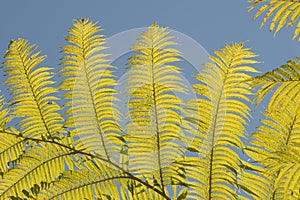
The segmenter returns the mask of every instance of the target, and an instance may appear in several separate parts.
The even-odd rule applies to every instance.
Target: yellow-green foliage
[[[114,104],[116,91],[113,88],[116,84],[111,70],[113,67],[109,65],[105,55],[101,51],[105,49],[105,38],[98,32],[102,29],[95,24],[86,19],[73,22],[74,27],[69,30],[70,35],[66,37],[66,41],[70,44],[62,47],[62,52],[67,55],[62,56],[62,67],[59,71],[61,72],[60,76],[64,78],[59,88],[67,91],[64,97],[70,101],[64,106],[70,106],[64,115],[71,116],[67,119],[66,126],[72,130],[73,137],[80,136],[76,142],[75,140],[76,145],[82,145],[90,151],[92,151],[109,160],[120,149],[117,138],[119,131],[118,125],[116,121],[119,119],[119,114]]]
[[[249,0],[247,1],[252,3],[249,10],[251,10],[257,7],[259,7],[257,11],[254,16],[254,20],[255,19],[264,13],[265,13],[265,15],[261,24],[261,27],[265,25],[265,24],[269,19],[270,23],[269,30],[274,31],[274,35],[276,35],[278,31],[282,29],[284,25],[289,26],[287,27],[294,26],[296,23],[296,27],[294,32],[293,39],[295,39],[299,36],[300,30],[300,23],[298,20],[300,13],[300,2],[297,0]],[[300,41],[300,38],[298,38],[298,41]]]
[[[180,140],[184,135],[181,129],[181,108],[182,100],[174,94],[179,92],[183,92],[184,88],[180,76],[180,68],[171,63],[179,60],[180,51],[170,46],[175,44],[172,39],[167,28],[161,28],[154,24],[147,31],[142,33],[138,43],[134,44],[132,50],[138,53],[130,58],[129,67],[127,74],[127,92],[130,99],[128,103],[129,112],[128,113],[129,121],[126,127],[126,139],[128,143],[129,165],[129,170],[138,174],[138,177],[144,177],[154,182],[155,180],[157,185],[165,194],[167,186],[171,185],[172,177],[177,169],[172,163],[183,154],[182,149],[179,144]]]
[[[196,77],[197,82],[194,86],[195,98],[186,102],[179,97],[187,92],[186,87],[183,83],[180,61],[181,54],[177,48],[171,31],[154,23],[140,35],[132,49],[134,53],[129,59],[127,66],[125,89],[129,99],[126,103],[128,112],[121,115],[116,103],[117,92],[114,88],[119,84],[114,75],[114,66],[110,65],[104,52],[106,39],[101,33],[101,27],[87,19],[74,20],[65,41],[69,44],[62,47],[62,61],[56,74],[52,68],[42,66],[42,62],[46,57],[40,55],[36,45],[31,45],[27,40],[19,38],[10,42],[2,68],[5,72],[7,86],[10,93],[7,104],[1,96],[0,103],[0,200],[41,199],[116,199],[144,200],[223,199],[300,199],[300,151],[299,82],[299,64],[295,61],[289,61],[286,65],[260,76],[253,77],[258,71],[251,66],[256,64],[256,55],[242,43],[233,43],[215,52]],[[264,3],[259,13],[269,9],[275,12],[276,8],[288,3],[288,7],[281,7],[274,20],[275,25],[279,21],[276,32],[281,28],[287,18],[297,18],[298,1],[253,1],[252,7]],[[246,126],[251,123],[251,108],[269,98],[270,102],[265,110],[261,124],[253,134],[246,134]],[[126,120],[125,128],[120,126],[120,120]],[[293,15],[279,14],[285,12],[295,13]],[[54,80],[62,80],[59,84]]]
[[[187,176],[191,181],[191,191],[188,197],[192,199],[216,199],[220,198],[227,199],[239,199],[235,191],[237,187],[237,174],[240,173],[240,159],[234,148],[243,149],[243,144],[240,137],[244,137],[246,120],[250,115],[249,113],[250,109],[248,105],[249,99],[248,97],[251,93],[251,86],[247,81],[251,77],[247,73],[257,71],[248,65],[256,63],[253,59],[256,55],[247,48],[243,47],[242,43],[228,45],[220,51],[215,51],[215,56],[210,56],[211,63],[206,63],[204,68],[197,77],[200,83],[194,85],[196,91],[201,97],[192,103],[189,108],[191,117],[189,118],[195,130],[193,132],[195,138],[192,144],[193,150],[197,152],[197,156],[186,158],[184,162],[190,165],[186,168]],[[195,121],[198,122],[194,127]]]
[[[272,96],[269,102],[268,107],[273,108],[283,107],[284,108],[289,104],[291,100],[296,99],[299,94],[300,68],[299,59],[298,57],[296,61],[292,60],[289,61],[285,64],[280,67],[261,76],[255,77],[254,81],[254,85],[260,89],[255,93],[255,98],[257,101],[256,105],[261,102],[264,97],[270,93],[272,93]],[[287,95],[290,98],[286,98]]]
[[[289,97],[285,96],[283,99],[289,102],[285,109],[280,108],[275,110],[267,109],[264,115],[266,119],[261,120],[263,125],[259,126],[256,131],[252,136],[254,140],[250,143],[255,146],[248,147],[247,152],[253,159],[267,167],[261,171],[265,178],[261,183],[252,181],[250,182],[254,185],[259,185],[263,184],[272,186],[268,188],[262,187],[257,187],[260,193],[262,193],[266,199],[298,199],[299,195],[300,184],[300,159],[299,155],[300,149],[299,142],[300,144],[300,124],[299,101],[295,100],[291,101]]]

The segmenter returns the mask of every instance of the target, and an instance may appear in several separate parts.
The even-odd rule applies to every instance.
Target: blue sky
[[[48,60],[43,64],[53,67],[58,66],[60,56],[59,47],[64,44],[64,36],[67,35],[67,30],[71,27],[72,19],[77,18],[88,17],[94,21],[98,21],[104,28],[104,34],[108,37],[123,31],[135,28],[143,27],[151,25],[154,21],[163,26],[167,26],[174,30],[178,31],[187,35],[194,39],[199,43],[211,54],[214,49],[219,49],[227,43],[245,41],[250,41],[245,44],[250,47],[255,52],[260,55],[258,59],[265,62],[256,66],[260,71],[265,72],[281,65],[287,61],[300,55],[300,49],[297,41],[292,41],[293,28],[286,28],[280,31],[278,35],[274,38],[267,26],[260,30],[259,27],[261,19],[253,21],[252,17],[254,13],[247,13],[249,3],[245,0],[216,1],[206,0],[192,0],[186,1],[172,0],[153,0],[149,1],[141,0],[128,0],[124,1],[110,0],[105,1],[97,0],[88,0],[84,1],[74,0],[10,0],[1,2],[0,13],[1,20],[0,33],[0,61],[3,62],[3,57],[10,40],[18,37],[22,37],[30,40],[30,42],[38,44],[43,53],[48,55]]]

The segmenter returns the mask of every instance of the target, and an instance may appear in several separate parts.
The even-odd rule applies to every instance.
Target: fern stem
[[[285,145],[288,146],[291,138],[292,132],[293,128],[294,130],[294,126],[295,124],[297,119],[297,115],[293,117],[293,120],[291,125],[290,126],[287,138],[286,139]]]
[[[215,135],[215,127],[217,115],[216,113],[214,123],[214,128],[212,137],[211,148],[212,148],[211,151],[209,167],[209,185],[208,183],[209,189],[208,191],[209,197],[208,199],[211,199],[212,195],[212,169],[213,171],[212,167],[213,163],[214,150],[214,146],[215,140],[214,141]],[[219,101],[217,105],[217,111],[219,106]],[[219,100],[220,102],[220,99]]]
[[[95,101],[94,96],[92,90],[90,86],[90,80],[88,76],[86,65],[85,61],[84,60],[84,65],[83,65],[85,69],[84,71],[85,73],[85,77],[87,78],[88,82],[87,86],[89,91],[90,98],[92,102],[91,105],[92,103],[92,108],[94,112],[95,119],[96,121],[98,131],[99,129],[99,134],[101,138],[101,140],[102,146],[105,152],[105,154],[108,160],[110,161],[110,159],[104,140],[103,131],[102,133],[101,127],[98,120],[99,118],[97,110],[95,106]],[[83,53],[84,53],[84,49],[83,48]],[[84,55],[86,54],[82,54]],[[84,58],[85,60],[85,57]]]
[[[220,103],[222,98],[224,87],[228,73],[228,68],[225,74],[225,77],[224,77],[222,86],[220,91],[219,97],[217,102],[216,107],[213,124],[213,131],[212,135],[211,150],[210,160],[209,183],[209,188],[208,193],[209,191],[209,198],[207,199],[212,199],[212,175],[213,169],[212,169],[214,158],[213,159],[214,154],[215,136],[216,132],[216,128],[218,116],[219,111],[220,107]],[[229,68],[230,67],[233,59],[232,58],[229,64]]]
[[[209,198],[207,199],[212,199],[212,176],[213,168],[212,170],[213,162],[214,151],[215,139],[216,127],[218,115],[219,107],[221,99],[223,92],[222,92],[224,88],[224,84],[222,86],[221,92],[219,96],[215,113],[216,113],[214,117],[213,128],[212,138],[211,147],[212,148],[211,151],[209,169],[209,188],[208,192],[209,194]],[[226,77],[223,81],[224,82],[225,82]]]
[[[158,126],[158,122],[157,121],[158,117],[157,110],[156,101],[155,94],[156,96],[155,89],[155,83],[153,83],[153,92],[154,100],[153,98],[154,103],[154,107],[156,127],[157,143],[157,150],[158,158],[159,172],[161,183],[162,191],[165,195],[165,189],[162,172],[161,163],[160,146],[160,137],[159,133],[160,133]]]
[[[154,66],[153,59],[154,61],[153,52],[154,54],[153,49],[154,49],[153,44],[153,36],[152,39],[152,43],[151,54],[151,58],[152,82],[153,101],[154,106],[155,122],[156,127],[157,151],[158,160],[159,172],[160,179],[162,192],[165,194],[166,194],[165,189],[163,178],[163,174],[161,166],[161,162],[160,147],[160,134],[158,120],[157,106],[156,93],[155,87],[154,72]]]

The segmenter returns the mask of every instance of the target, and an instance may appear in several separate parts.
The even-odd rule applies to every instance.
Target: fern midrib
[[[42,121],[43,125],[44,123],[44,128],[45,128],[48,135],[50,137],[52,136],[47,124],[41,111],[42,111],[42,109],[39,103],[38,104],[38,99],[34,91],[34,87],[33,89],[32,84],[30,81],[31,79],[29,77],[29,73],[26,69],[25,62],[23,56],[22,57],[21,53],[17,47],[16,49],[21,60],[22,66],[24,70],[27,80],[29,86],[33,97],[34,99],[34,101],[38,109],[38,112]]]
[[[209,200],[212,198],[212,171],[214,151],[215,140],[216,128],[216,124],[218,116],[219,105],[221,100],[221,98],[223,94],[224,82],[221,90],[222,92],[220,93],[217,105],[215,117],[213,123],[213,130],[211,146],[212,149],[211,150],[210,161],[209,159],[210,164],[209,169],[210,169],[209,174],[209,191],[208,189],[209,196]]]
[[[163,194],[166,194],[165,189],[163,177],[163,174],[161,164],[160,146],[160,134],[158,120],[157,106],[156,91],[155,86],[154,69],[154,62],[153,64],[154,58],[154,51],[153,40],[153,36],[152,34],[151,43],[151,66],[152,84],[153,101],[154,107],[155,123],[156,127],[157,151],[158,160],[159,172],[160,180]]]
[[[20,182],[26,177],[32,173],[32,172],[41,167],[49,162],[53,161],[51,160],[60,159],[58,158],[68,156],[74,154],[74,152],[67,152],[69,153],[60,154],[54,157],[52,157],[49,159],[45,160],[30,170],[25,173],[27,174],[25,174],[13,184],[5,190],[4,190],[2,194],[0,194],[0,197],[4,197],[2,196],[9,191],[9,190]]]
[[[211,153],[209,163],[210,164],[209,169],[210,169],[209,174],[209,188],[208,192],[209,198],[208,198],[209,200],[212,199],[212,170],[214,158],[213,159],[214,153],[215,137],[216,131],[216,127],[218,116],[219,111],[220,107],[220,103],[224,92],[224,88],[229,71],[229,67],[230,68],[233,61],[233,56],[234,58],[235,53],[234,53],[228,65],[227,70],[224,77],[223,82],[221,89],[221,92],[218,99],[217,104],[215,115],[213,123],[213,130],[211,146]]]
[[[104,134],[101,129],[101,127],[98,120],[100,117],[98,114],[97,110],[95,106],[95,101],[94,96],[92,90],[90,86],[91,83],[90,82],[89,76],[87,72],[86,60],[87,60],[86,56],[86,51],[84,47],[84,38],[85,32],[84,34],[85,28],[84,26],[81,32],[81,45],[83,60],[83,65],[85,77],[88,82],[87,85],[90,98],[94,115],[95,120],[98,131],[99,134],[101,139],[101,143],[105,153],[105,155],[109,161],[111,160],[107,151],[106,145],[104,141],[104,137],[103,134]]]
[[[287,146],[288,146],[291,138],[292,132],[293,129],[296,121],[298,117],[297,114],[293,117],[293,120],[290,126],[287,138],[285,144]],[[298,111],[299,106],[297,109]]]

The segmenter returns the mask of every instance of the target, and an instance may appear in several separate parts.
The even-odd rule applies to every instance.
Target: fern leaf
[[[300,137],[299,128],[300,124],[299,117],[299,101],[289,100],[289,103],[285,109],[278,109],[268,108],[264,114],[266,118],[262,120],[263,125],[259,126],[251,138],[255,139],[251,143],[251,145],[246,152],[251,156],[253,160],[260,163],[266,167],[262,172],[257,175],[257,176],[261,177],[268,173],[268,175],[265,182],[268,182],[269,194],[265,199],[290,199],[294,193],[295,198],[299,192],[300,187],[299,183],[300,177],[300,169],[299,163],[300,159],[299,155],[300,147]],[[286,101],[290,98],[286,96],[282,99]],[[249,183],[255,185],[256,183],[249,181]]]
[[[105,174],[105,170],[103,167],[104,171],[91,171],[86,169],[71,171],[64,173],[60,180],[55,181],[53,185],[40,193],[37,199],[65,199],[67,200],[76,199],[80,196],[81,199],[134,199],[151,199],[147,195],[148,192],[143,192],[145,189],[140,185],[132,180],[127,176],[117,171],[112,174]],[[129,189],[132,188],[142,190],[141,194],[130,194]],[[119,185],[126,186],[118,190]],[[156,199],[162,199],[161,198],[154,198]]]
[[[69,30],[70,35],[65,38],[70,44],[62,47],[62,52],[66,54],[62,59],[61,65],[64,66],[60,69],[61,75],[65,79],[61,84],[60,88],[69,91],[64,95],[70,101],[64,105],[69,106],[65,114],[69,117],[66,125],[71,129],[75,129],[73,136],[78,144],[84,145],[87,150],[91,152],[95,152],[105,158],[109,160],[113,157],[117,157],[121,149],[118,137],[120,132],[117,122],[119,115],[114,102],[117,98],[113,96],[117,93],[113,88],[116,84],[111,70],[113,67],[109,64],[105,54],[100,52],[107,47],[104,46],[105,38],[99,34],[101,28],[87,19],[76,20],[73,24],[74,27]]]
[[[257,163],[241,162],[241,173],[239,174],[239,178],[238,182],[240,190],[241,190],[247,194],[253,199],[257,200],[264,199],[271,199],[270,197],[272,193],[272,187],[274,177],[272,173],[271,175],[264,166],[257,165]],[[247,195],[242,195],[245,196]]]
[[[72,160],[72,152],[62,148],[55,145],[44,145],[40,144],[40,146],[35,146],[31,148],[25,150],[25,152],[22,156],[19,163],[11,169],[6,173],[1,181],[0,192],[0,199],[8,199],[9,196],[13,196],[22,194],[22,190],[29,190],[32,185],[37,184],[41,182],[51,182],[55,180],[59,175],[65,171],[65,166],[64,162],[67,160]]]
[[[20,138],[16,138],[16,137],[5,133],[10,128],[6,125],[11,121],[12,117],[12,116],[9,115],[9,108],[4,108],[4,104],[2,96],[0,99],[0,176],[2,176],[3,178],[4,173],[10,168],[8,164],[9,163],[15,160],[21,155],[24,150],[25,144],[24,146],[24,141]],[[18,133],[17,130],[13,130],[17,133]]]
[[[116,189],[114,180],[118,178],[109,178],[105,179],[100,177],[99,175],[92,172],[86,171],[88,170],[82,171],[75,170],[77,171],[69,171],[65,173],[61,176],[59,180],[55,181],[50,187],[43,191],[38,195],[38,199],[67,199],[65,200],[74,199],[78,199],[79,196],[82,199],[95,199],[94,197],[100,196],[100,199],[104,198],[106,194],[111,197],[115,197],[118,192]],[[109,185],[114,187],[110,189]],[[108,182],[106,186],[105,182]],[[121,178],[123,177],[118,177]]]
[[[61,109],[58,104],[54,103],[50,105],[47,102],[59,99],[53,95],[58,91],[50,85],[55,83],[51,80],[52,76],[49,67],[44,67],[36,68],[45,58],[45,56],[39,56],[40,52],[36,52],[36,45],[30,45],[24,38],[11,41],[5,56],[6,60],[3,66],[8,77],[5,82],[9,86],[9,90],[12,90],[12,98],[9,103],[13,106],[13,113],[17,117],[23,118],[19,120],[20,130],[24,136],[37,137],[51,137],[62,133],[62,123],[63,119],[58,112]]]
[[[10,112],[9,108],[5,108],[4,105],[4,100],[2,96],[0,96],[0,130],[3,131],[7,128],[7,124],[12,120],[12,116],[8,115],[10,114]]]
[[[253,4],[250,6],[250,10],[251,10],[256,7],[260,7],[259,8],[254,17],[254,19],[266,12],[266,15],[265,15],[261,24],[261,28],[268,20],[272,22],[270,22],[270,31],[274,31],[274,35],[275,35],[279,32],[278,31],[282,29],[284,25],[291,26],[295,25],[295,24],[298,20],[300,13],[300,2],[298,1],[276,0],[247,0]],[[298,22],[295,29],[293,39],[295,39],[299,36],[300,28],[300,23]]]
[[[4,174],[14,167],[14,166],[19,160],[19,159],[22,155],[23,154],[26,147],[24,139],[11,135],[6,132],[0,132],[1,137],[0,142],[0,176],[4,177]],[[16,130],[14,130],[15,132],[14,134],[18,135],[20,133]]]
[[[268,94],[272,94],[270,100],[268,104],[269,109],[278,109],[280,105],[283,109],[289,104],[291,100],[295,99],[298,95],[300,90],[299,91],[300,75],[300,70],[299,57],[296,61],[292,60],[289,61],[284,65],[276,69],[261,76],[255,77],[254,81],[254,85],[260,89],[257,92],[254,97],[256,100],[256,105],[258,105]],[[284,97],[288,96],[291,98],[287,99]]]
[[[166,28],[162,28],[154,24],[148,28],[149,29],[140,35],[139,42],[133,45],[133,50],[137,53],[131,57],[129,63],[129,69],[127,73],[127,86],[126,90],[130,99],[128,103],[128,115],[129,121],[126,127],[126,139],[128,143],[129,169],[132,173],[136,173],[138,177],[144,177],[166,194],[166,186],[171,184],[171,176],[175,169],[172,163],[183,154],[180,145],[181,140],[184,136],[181,126],[182,100],[176,94],[185,90],[180,75],[180,69],[172,63],[179,61],[180,52],[171,46],[176,44],[172,40],[173,37],[169,35],[170,31]]]
[[[53,95],[58,91],[50,85],[54,84],[52,77],[51,68],[45,67],[36,68],[45,58],[45,56],[40,56],[36,49],[36,45],[30,45],[29,42],[23,39],[12,40],[5,56],[6,60],[2,66],[5,70],[7,78],[5,82],[10,88],[12,97],[9,102],[11,105],[12,114],[19,118],[17,126],[18,130],[12,127],[8,127],[1,135],[6,141],[2,147],[1,156],[6,156],[6,158],[0,160],[2,170],[8,158],[9,160],[8,165],[1,181],[0,194],[0,199],[7,199],[12,195],[22,194],[22,190],[28,187],[28,184],[31,179],[41,180],[44,176],[35,174],[38,170],[40,174],[44,173],[54,179],[55,174],[64,170],[55,170],[63,165],[54,166],[53,163],[46,168],[38,167],[36,172],[34,167],[39,165],[44,166],[42,156],[54,153],[45,147],[43,154],[40,154],[42,145],[37,145],[33,142],[29,142],[24,139],[26,137],[48,139],[60,138],[63,133],[62,125],[63,119],[58,112],[61,110],[60,106],[53,101],[59,99]],[[54,103],[48,104],[49,100]],[[40,169],[44,169],[44,171],[39,171]],[[19,134],[21,137],[17,137]],[[46,156],[45,159],[49,158]]]
[[[193,151],[193,156],[186,158],[183,164],[186,168],[187,176],[190,180],[191,189],[187,198],[194,199],[238,199],[236,192],[238,181],[237,182],[240,166],[240,159],[235,150],[243,148],[243,144],[240,138],[244,136],[246,121],[250,116],[250,109],[248,105],[249,101],[248,97],[251,93],[251,85],[248,81],[251,77],[248,73],[254,73],[258,71],[248,65],[258,62],[253,59],[256,55],[247,48],[243,47],[243,43],[228,45],[220,51],[215,51],[215,56],[210,56],[211,62],[204,65],[206,66],[197,77],[200,83],[194,85],[195,91],[200,97],[188,103],[187,116],[187,120],[191,126],[193,137],[195,137],[190,147]]]

